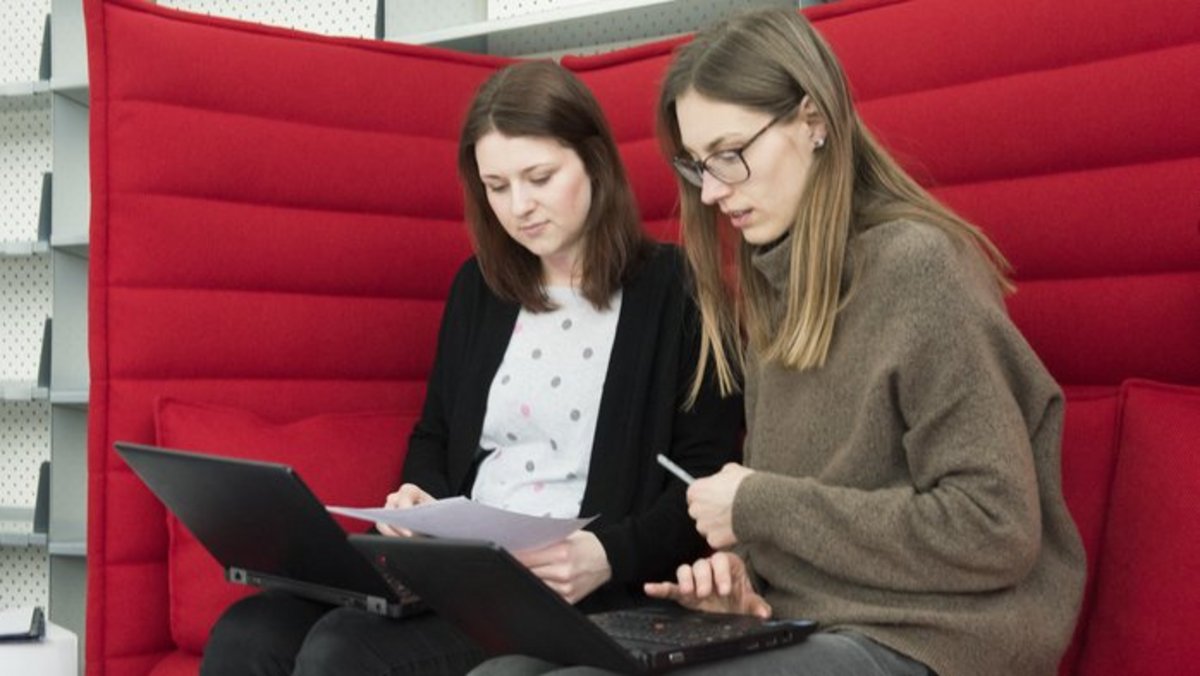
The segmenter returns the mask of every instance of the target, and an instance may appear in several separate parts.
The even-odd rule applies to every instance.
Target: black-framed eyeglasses
[[[773,118],[738,148],[718,151],[701,160],[695,160],[689,157],[679,156],[673,158],[672,164],[681,177],[696,187],[703,187],[703,174],[706,172],[718,181],[727,185],[742,183],[750,178],[750,168],[744,157],[746,150],[771,127],[785,117],[788,113],[783,113]]]

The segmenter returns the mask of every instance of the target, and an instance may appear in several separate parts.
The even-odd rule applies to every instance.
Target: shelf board
[[[387,40],[415,44],[433,45],[509,32],[536,29],[549,29],[573,22],[591,19],[606,15],[627,15],[635,18],[637,13],[656,6],[681,1],[677,0],[599,0],[589,3],[501,19],[481,21],[421,32],[385,36]]]
[[[52,233],[49,245],[53,249],[62,251],[85,259],[89,257],[89,238],[87,234],[71,236],[57,236]]]
[[[50,91],[52,86],[49,81],[41,80],[24,81],[0,83],[0,97],[9,98],[29,97],[38,94]]]
[[[88,82],[84,79],[75,80],[73,79],[51,78],[48,88],[56,93],[61,94],[84,106],[88,106],[90,98]]]
[[[46,401],[49,397],[48,388],[38,386],[36,382],[28,381],[0,381],[0,401],[20,402],[39,401]]]
[[[44,254],[49,251],[49,244],[44,241],[38,241],[24,241],[0,242],[0,257],[26,257]]]
[[[0,521],[28,521],[32,528],[32,522],[35,508],[31,506],[22,506],[0,505]]]
[[[43,533],[28,533],[0,532],[0,547],[45,547],[47,544],[47,536]]]
[[[47,534],[33,531],[34,507],[12,506],[0,506],[0,522],[5,522],[4,526],[0,527],[0,547],[16,547],[47,546]]]
[[[88,406],[89,393],[86,389],[62,389],[49,391],[49,402],[56,405],[82,407]]]
[[[86,557],[86,542],[82,541],[49,541],[48,546],[49,554],[58,556],[79,557]]]

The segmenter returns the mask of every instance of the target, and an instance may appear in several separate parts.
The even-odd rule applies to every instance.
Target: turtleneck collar
[[[751,254],[751,263],[766,279],[772,288],[779,293],[785,293],[787,289],[792,250],[791,235],[790,231],[781,238],[772,243],[755,248]]]
[[[751,265],[763,275],[772,289],[782,297],[786,297],[789,291],[788,285],[793,246],[791,240],[792,235],[790,231],[781,238],[772,243],[754,248],[751,254]],[[854,256],[855,242],[853,238],[847,246],[847,253],[843,265],[839,288],[842,295],[848,292],[854,276]]]

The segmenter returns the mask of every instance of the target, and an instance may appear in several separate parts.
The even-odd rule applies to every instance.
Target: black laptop
[[[424,538],[400,538],[352,534],[349,541],[380,567],[409,586],[436,611],[493,654],[525,654],[567,665],[587,665],[624,673],[651,673],[787,645],[801,640],[817,628],[811,621],[771,621],[743,615],[724,615],[688,611],[672,604],[585,615],[555,593],[504,549],[490,542]]]
[[[346,534],[292,468],[286,465],[230,458],[121,442],[115,444],[116,450],[134,472],[224,568],[228,581],[282,591],[335,605],[355,607],[380,615],[399,618],[424,610],[424,604],[398,582],[389,579],[349,544]]]

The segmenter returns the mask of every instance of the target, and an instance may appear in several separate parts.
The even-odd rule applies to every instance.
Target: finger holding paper
[[[415,484],[405,483],[396,491],[388,495],[385,501],[384,507],[394,509],[404,509],[423,504],[434,502],[435,498]],[[409,537],[413,533],[406,529],[394,527],[381,522],[376,522],[375,526],[380,533],[385,535]]]
[[[612,570],[606,553],[598,538],[591,532],[581,530],[556,543],[537,549],[517,552],[513,555],[551,588],[571,604],[577,603],[612,577]]]

